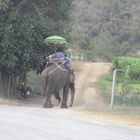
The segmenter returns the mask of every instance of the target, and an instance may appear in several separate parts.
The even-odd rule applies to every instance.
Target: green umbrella
[[[51,36],[47,38],[43,41],[48,44],[62,45],[67,45],[67,43],[65,39],[65,38],[58,36]]]

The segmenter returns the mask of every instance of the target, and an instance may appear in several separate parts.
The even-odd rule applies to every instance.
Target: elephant
[[[71,68],[67,69],[65,69],[62,65],[58,65],[54,64],[53,65],[48,67],[43,70],[41,74],[43,87],[44,91],[45,98],[44,99],[43,107],[45,108],[49,108],[53,107],[52,98],[53,95],[59,102],[60,104],[61,100],[59,93],[60,90],[63,89],[63,97],[61,105],[61,108],[68,108],[67,103],[68,96],[69,90],[70,88],[71,94],[70,105],[68,106],[72,107],[74,99],[75,89],[74,81],[75,79],[74,73],[72,69]]]

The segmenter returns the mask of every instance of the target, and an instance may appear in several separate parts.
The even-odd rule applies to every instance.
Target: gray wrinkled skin
[[[61,100],[59,94],[59,92],[62,88],[63,90],[63,96],[62,103],[61,107],[63,108],[67,108],[67,100],[69,88],[69,82],[70,78],[69,73],[68,71],[61,67],[56,67],[56,65],[54,65],[50,67],[44,69],[42,73],[42,78],[43,86],[45,97],[43,105],[44,108],[49,108],[53,107],[52,100],[52,96],[54,95],[59,101],[60,102]]]

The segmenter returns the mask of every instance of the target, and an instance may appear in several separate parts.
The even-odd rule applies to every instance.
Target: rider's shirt
[[[54,62],[64,64],[65,62],[65,56],[63,52],[57,52],[49,56],[49,58],[50,62],[56,63]]]
[[[52,63],[56,63],[61,64],[67,69],[70,65],[70,59],[69,58],[65,56],[63,52],[57,52],[49,56],[49,62]]]

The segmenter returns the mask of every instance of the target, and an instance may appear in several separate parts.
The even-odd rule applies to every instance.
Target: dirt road
[[[119,140],[139,140],[140,138],[140,130],[137,130],[130,128],[123,127],[115,125],[101,121],[95,120],[95,119],[91,121],[79,119],[73,117],[72,114],[71,110],[53,108],[55,109],[49,109],[26,107],[3,106],[2,106],[0,106],[0,139],[3,140],[57,140]]]
[[[79,75],[77,76],[76,83],[76,93],[75,106],[82,108],[82,107],[85,108],[99,107],[103,107],[104,105],[103,100],[99,99],[98,92],[96,87],[96,83],[100,76],[106,73],[107,73],[110,68],[110,64],[104,63],[83,63],[82,66],[82,68]]]

